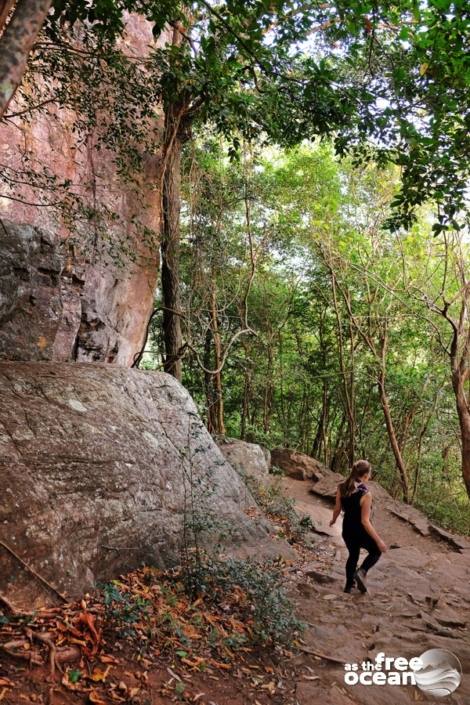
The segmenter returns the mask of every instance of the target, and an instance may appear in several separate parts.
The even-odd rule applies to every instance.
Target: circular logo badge
[[[434,697],[442,697],[450,694],[455,691],[461,682],[462,674],[462,668],[459,660],[454,654],[446,650],[436,648],[425,651],[419,658],[420,662],[418,666],[414,671],[416,685],[423,691]]]

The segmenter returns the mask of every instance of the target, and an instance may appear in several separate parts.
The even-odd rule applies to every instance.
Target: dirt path
[[[303,619],[310,625],[304,636],[305,648],[318,651],[342,662],[338,664],[306,655],[296,661],[307,670],[296,686],[299,705],[319,703],[323,705],[399,705],[416,702],[468,705],[470,701],[470,548],[457,548],[436,535],[424,536],[409,522],[399,518],[394,512],[407,514],[408,508],[392,500],[382,488],[373,488],[373,521],[389,548],[368,576],[369,594],[363,595],[357,591],[350,594],[343,593],[346,552],[341,536],[341,516],[334,527],[329,527],[332,510],[331,491],[324,497],[311,494],[311,482],[284,478],[280,482],[284,492],[295,500],[296,508],[301,515],[309,515],[320,534],[312,550],[312,563],[297,570],[292,585],[291,594]],[[431,648],[447,649],[457,656],[462,665],[464,675],[460,686],[453,694],[442,699],[428,699],[423,692],[413,686],[345,685],[344,680],[344,662],[360,663],[369,656],[373,661],[377,653],[382,651],[388,656],[412,658]],[[414,522],[423,532],[425,517],[412,509]]]

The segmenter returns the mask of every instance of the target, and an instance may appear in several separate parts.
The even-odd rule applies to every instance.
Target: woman
[[[359,460],[354,463],[348,478],[339,484],[336,495],[336,501],[330,526],[334,524],[342,510],[344,511],[342,535],[348,549],[349,555],[346,565],[346,584],[343,592],[350,593],[355,582],[362,593],[367,592],[366,577],[368,571],[378,560],[382,552],[386,551],[387,547],[373,527],[370,520],[372,496],[367,484],[371,474],[371,464],[366,460]],[[368,554],[358,570],[356,570],[361,548],[366,548]]]

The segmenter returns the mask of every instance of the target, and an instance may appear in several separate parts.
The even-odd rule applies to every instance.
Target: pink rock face
[[[2,185],[0,196],[0,217],[4,225],[0,232],[0,358],[17,360],[100,361],[126,366],[132,364],[144,341],[147,323],[152,310],[158,273],[158,236],[161,208],[160,185],[161,157],[158,147],[161,128],[161,117],[148,127],[155,133],[155,151],[143,154],[143,168],[132,183],[124,183],[117,174],[113,154],[105,149],[96,149],[96,135],[90,134],[84,143],[79,141],[72,131],[73,115],[52,105],[48,107],[49,115],[39,110],[28,121],[22,116],[12,118],[0,126],[1,164],[16,171],[24,168],[24,156],[39,170],[44,167],[62,181],[69,178],[71,191],[79,196],[85,205],[103,207],[117,215],[116,225],[105,232],[113,243],[111,247],[95,234],[93,222],[65,224],[54,209],[36,205],[42,194],[28,185]],[[129,16],[123,47],[127,54],[143,55],[154,42],[150,23],[137,16]],[[9,114],[19,111],[19,104],[11,103]],[[142,237],[144,228],[155,234],[149,238]]]

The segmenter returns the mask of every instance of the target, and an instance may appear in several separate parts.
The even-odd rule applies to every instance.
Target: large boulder
[[[270,455],[269,451],[256,444],[229,438],[220,441],[218,445],[225,458],[230,464],[242,477],[249,476],[261,481],[265,480],[268,476],[270,468]]]
[[[179,562],[183,525],[190,531],[193,520],[203,523],[202,542],[256,546],[269,540],[270,524],[263,518],[250,518],[257,506],[240,477],[226,461],[199,418],[195,405],[184,388],[172,377],[162,373],[128,370],[108,365],[0,362],[0,465],[2,480],[0,507],[0,593],[17,601],[32,602],[32,584],[38,588],[37,598],[43,600],[46,580],[52,587],[72,595],[144,562],[165,567]]]
[[[286,448],[277,448],[271,451],[271,461],[272,465],[281,469],[289,476],[295,479],[304,480],[311,479],[315,481],[321,479],[327,470],[320,462],[313,458],[302,453]]]

